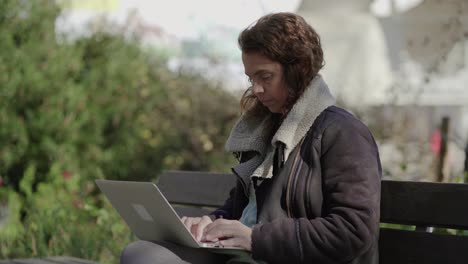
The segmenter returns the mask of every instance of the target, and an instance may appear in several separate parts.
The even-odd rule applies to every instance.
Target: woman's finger
[[[206,228],[205,233],[201,240],[212,241],[219,238],[221,245],[226,246],[234,246],[241,247],[247,250],[251,251],[251,236],[252,230],[238,221],[218,221],[218,220],[210,224],[210,229]]]
[[[227,225],[231,223],[231,222],[235,222],[235,221],[224,219],[216,219],[216,220],[209,224],[205,229],[205,233],[211,232],[209,231],[214,228],[215,228],[220,225]]]
[[[193,233],[192,230],[192,226],[198,223],[199,221],[200,223],[200,218],[187,217],[184,221],[185,222],[183,222],[187,229],[192,233]]]
[[[201,241],[204,231],[205,228],[212,222],[211,218],[207,216],[203,216],[197,226],[195,237],[196,237],[197,241]]]
[[[239,237],[234,237],[223,240],[220,240],[219,244],[225,247],[240,247],[245,248],[244,246],[243,239]]]
[[[233,237],[236,233],[238,230],[233,225],[229,224],[218,224],[205,233],[204,238],[205,240],[212,241],[212,240]]]

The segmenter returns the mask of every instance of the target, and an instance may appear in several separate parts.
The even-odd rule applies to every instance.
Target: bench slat
[[[176,204],[198,205],[202,205],[214,207],[219,207],[223,205],[228,196],[229,192],[236,184],[236,176],[231,174],[199,172],[177,171],[167,171],[160,175],[159,180],[157,184],[161,191],[170,202]]]
[[[461,236],[437,234],[422,232],[380,228],[379,254],[380,264],[420,264],[418,263],[431,264],[447,263],[454,264],[466,264],[468,260],[468,236]]]
[[[381,222],[390,223],[395,223],[422,226],[436,226],[463,229],[468,229],[468,184],[440,183],[422,182],[394,181],[382,180],[381,215]]]
[[[204,215],[208,215],[215,210],[211,209],[209,209],[193,207],[180,207],[176,205],[177,206],[172,206],[175,208],[174,209],[179,216],[180,217],[184,216],[193,217],[200,217]]]

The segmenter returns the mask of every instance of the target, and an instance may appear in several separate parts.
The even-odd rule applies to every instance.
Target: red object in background
[[[440,153],[441,148],[442,138],[441,134],[439,130],[437,130],[433,132],[431,136],[431,150],[434,154],[439,155]]]
[[[3,186],[4,182],[2,177],[0,175],[0,186]]]
[[[69,180],[72,176],[72,173],[68,171],[67,172],[66,170],[62,172],[62,177],[67,180],[68,178]]]

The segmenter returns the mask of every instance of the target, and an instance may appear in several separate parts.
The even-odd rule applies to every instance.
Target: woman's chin
[[[281,114],[283,112],[281,110],[274,107],[267,107],[271,113]]]

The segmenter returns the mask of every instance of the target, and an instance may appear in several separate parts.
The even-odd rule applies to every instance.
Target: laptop
[[[154,241],[167,241],[189,247],[196,248],[204,248],[224,250],[235,250],[246,251],[242,248],[238,247],[224,247],[215,242],[198,242],[184,225],[175,211],[159,189],[156,184],[149,182],[119,181],[111,180],[96,180],[95,182],[135,235],[141,240]]]

